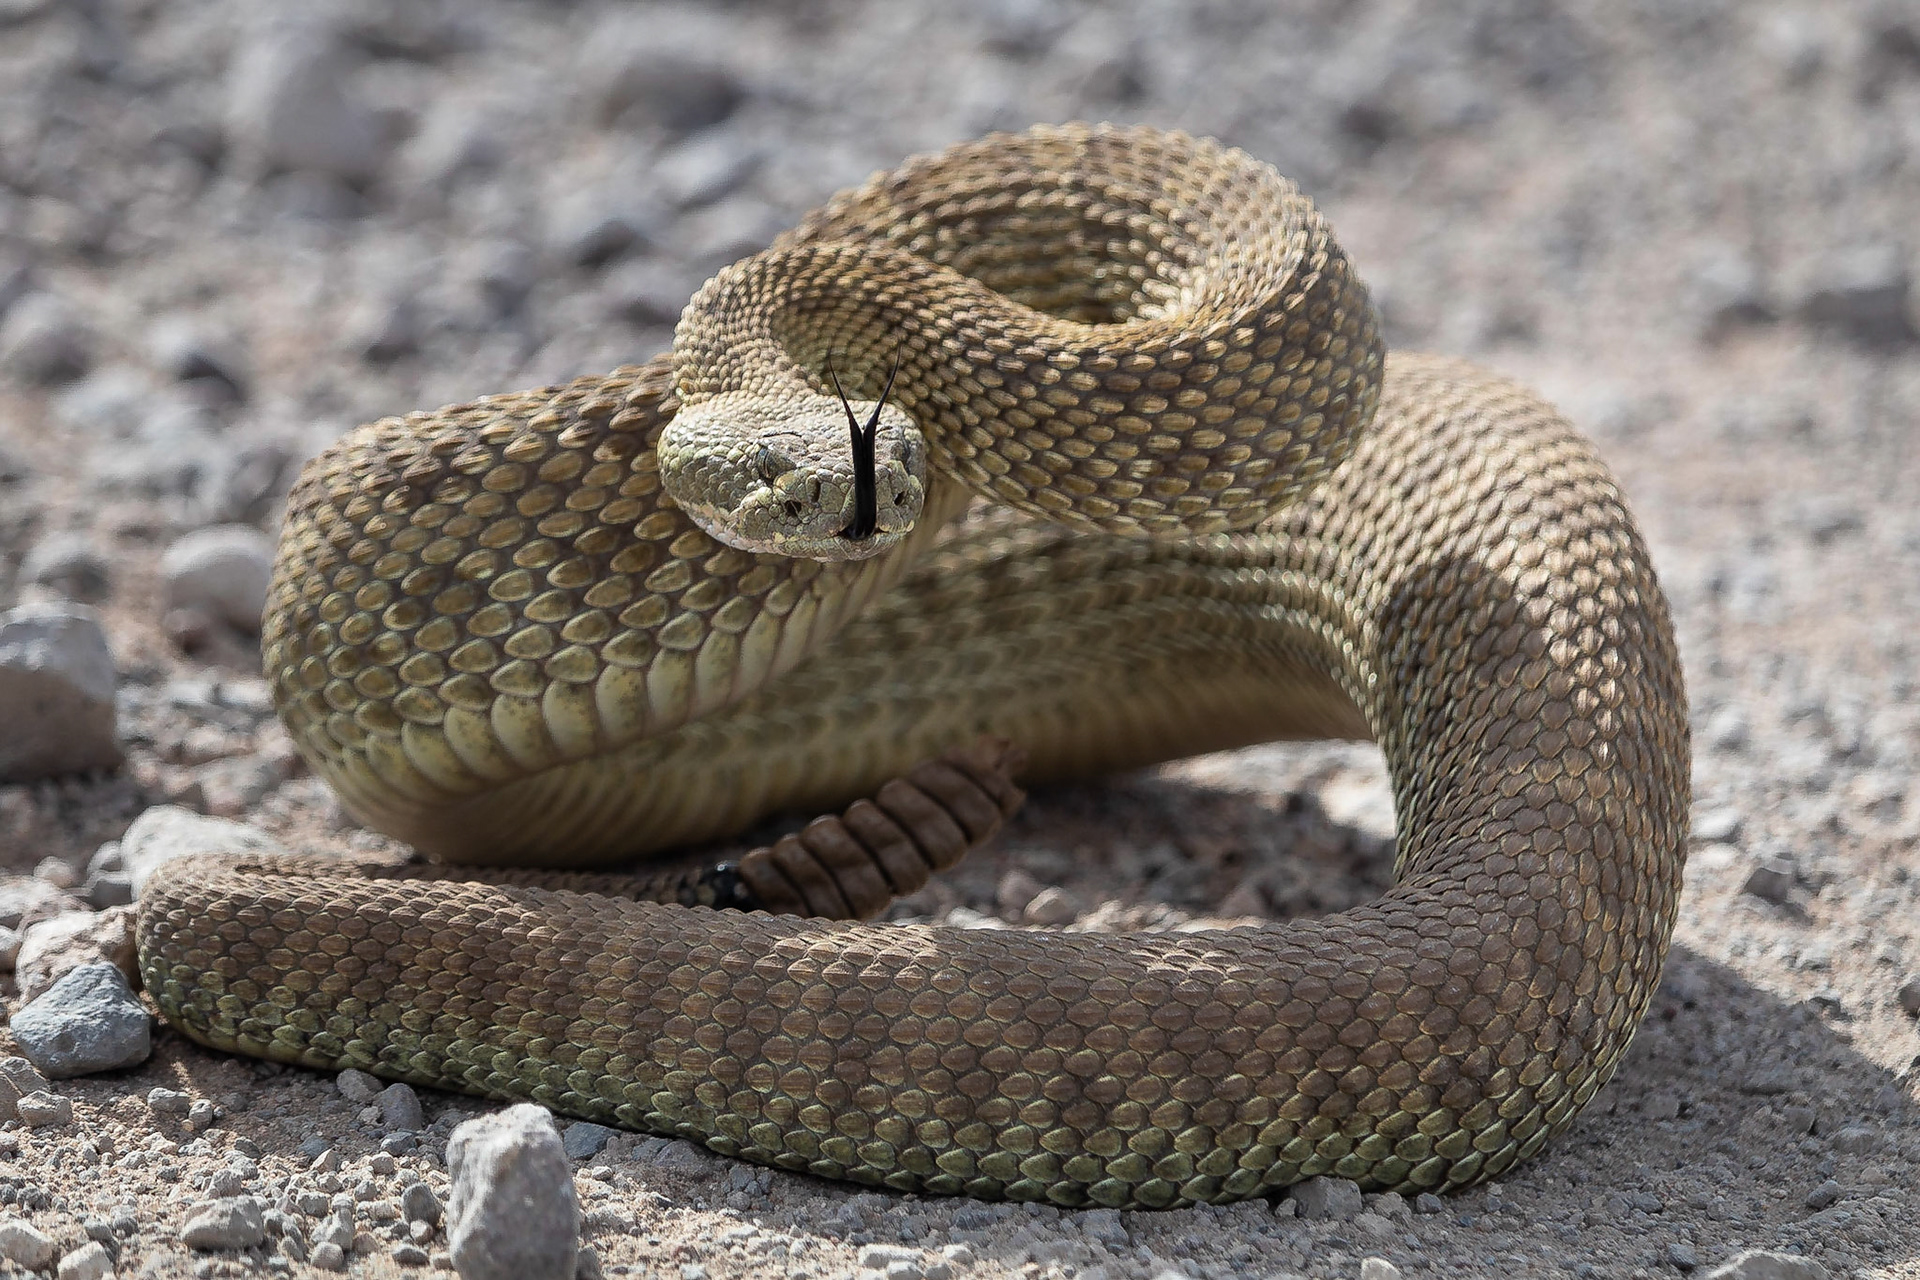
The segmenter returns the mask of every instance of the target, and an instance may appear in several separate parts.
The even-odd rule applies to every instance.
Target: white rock
[[[283,855],[285,851],[269,836],[246,824],[219,818],[211,818],[177,806],[153,806],[136,818],[121,840],[121,856],[137,897],[153,870],[174,858],[204,853],[255,853]]]
[[[54,1242],[31,1224],[16,1218],[0,1219],[0,1257],[32,1270],[38,1270],[50,1265],[54,1257]]]
[[[1830,1273],[1826,1267],[1813,1259],[1798,1255],[1750,1249],[1705,1273],[1704,1280],[1829,1280]]]
[[[130,976],[136,971],[132,913],[125,907],[102,912],[68,912],[32,925],[24,933],[16,961],[16,981],[22,1004],[30,1004],[65,974],[80,965],[105,961]]]
[[[112,1257],[99,1241],[91,1241],[60,1258],[55,1280],[106,1280],[113,1275]]]
[[[192,532],[175,541],[162,556],[160,566],[168,609],[194,609],[247,633],[258,633],[265,605],[274,553],[274,540],[248,525],[218,525]]]

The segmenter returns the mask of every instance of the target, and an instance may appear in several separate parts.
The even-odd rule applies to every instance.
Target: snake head
[[[905,537],[919,517],[925,501],[927,445],[919,428],[906,413],[881,401],[850,401],[852,413],[859,416],[851,433],[841,401],[821,396],[779,405],[752,391],[729,391],[681,408],[663,430],[658,447],[662,481],[668,496],[706,533],[740,550],[827,561],[861,560],[882,553]],[[871,446],[870,482],[861,453]]]

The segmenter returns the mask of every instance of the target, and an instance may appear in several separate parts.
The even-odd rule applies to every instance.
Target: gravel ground
[[[300,460],[356,420],[605,368],[653,353],[692,286],[833,190],[913,152],[1028,121],[1113,117],[1208,132],[1275,162],[1319,199],[1379,297],[1394,344],[1466,354],[1539,385],[1600,441],[1636,507],[1675,607],[1695,710],[1697,825],[1677,941],[1654,1011],[1617,1078],[1551,1151],[1493,1185],[1446,1199],[1325,1198],[1153,1214],[1078,1213],[875,1195],[730,1164],[680,1143],[569,1129],[588,1275],[990,1277],[1674,1276],[1761,1248],[1818,1264],[1742,1275],[1920,1276],[1920,936],[1918,447],[1920,320],[1910,286],[1920,253],[1920,13],[1909,3],[1629,0],[1597,7],[1544,0],[1177,0],[648,4],[349,0],[300,8],[143,0],[0,0],[0,607],[3,716],[0,777],[92,770],[0,788],[1,958],[22,922],[101,907],[71,944],[112,956],[128,885],[109,844],[152,805],[239,817],[288,842],[376,848],[302,771],[269,709],[247,620],[278,502]],[[448,1135],[484,1104],[219,1058],[160,1028],[145,1065],[63,1081],[0,1128],[0,1275],[131,1276],[307,1274],[312,1260],[382,1277],[445,1262]],[[1148,929],[1341,909],[1384,886],[1393,823],[1377,752],[1348,746],[1253,749],[1036,797],[1005,837],[896,912],[976,925]],[[0,999],[18,1019],[31,953]]]

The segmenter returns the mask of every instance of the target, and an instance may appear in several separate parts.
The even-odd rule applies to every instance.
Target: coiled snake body
[[[1450,359],[1383,355],[1367,297],[1313,208],[1265,165],[1218,145],[1143,129],[1072,126],[992,138],[912,162],[832,201],[768,251],[719,275],[689,306],[671,360],[361,428],[310,464],[291,500],[265,631],[266,667],[298,746],[359,817],[446,861],[581,867],[737,831],[764,815],[878,796],[742,865],[734,899],[708,879],[677,881],[681,901],[739,901],[825,914],[864,914],[990,829],[1013,800],[1005,760],[965,744],[995,734],[1025,753],[1024,779],[1071,777],[1276,737],[1374,736],[1391,769],[1399,835],[1396,885],[1378,901],[1331,917],[1220,932],[1129,937],[878,925],[614,898],[616,880],[227,857],[172,864],[145,887],[138,934],[145,981],[174,1025],[214,1047],[548,1105],[579,1117],[687,1136],[738,1157],[894,1189],[1149,1208],[1253,1196],[1322,1172],[1398,1190],[1460,1187],[1538,1151],[1610,1077],[1653,993],[1675,916],[1690,786],[1685,701],[1666,608],[1633,521],[1593,450],[1545,404],[1507,381]],[[874,397],[898,364],[864,481],[826,366],[850,392]]]

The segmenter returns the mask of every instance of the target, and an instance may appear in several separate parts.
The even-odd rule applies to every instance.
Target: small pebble
[[[1028,902],[1023,913],[1023,920],[1028,923],[1043,926],[1059,926],[1071,923],[1080,915],[1082,907],[1078,899],[1064,889],[1052,886],[1043,889]]]
[[[168,547],[159,564],[167,610],[195,610],[249,635],[259,632],[271,570],[275,542],[264,533],[248,525],[218,525],[188,533]]]
[[[15,1105],[15,1111],[20,1121],[30,1128],[55,1127],[71,1124],[73,1116],[71,1100],[64,1096],[43,1090],[22,1096]]]
[[[1400,1280],[1401,1270],[1388,1259],[1377,1256],[1369,1256],[1362,1260],[1360,1271],[1360,1280]]]
[[[380,1109],[383,1121],[390,1129],[416,1131],[424,1128],[426,1124],[422,1105],[417,1094],[412,1087],[404,1083],[393,1083],[380,1091],[374,1100]]]
[[[1668,1245],[1666,1251],[1666,1260],[1681,1271],[1691,1271],[1699,1265],[1698,1255],[1690,1244],[1676,1240]]]
[[[1819,1184],[1805,1196],[1804,1203],[1807,1208],[1817,1210],[1828,1208],[1841,1198],[1842,1190],[1839,1183],[1831,1177]]]
[[[617,1131],[605,1126],[589,1122],[582,1121],[569,1124],[562,1135],[563,1146],[569,1157],[576,1160],[583,1160],[600,1153]]]
[[[22,579],[80,603],[98,603],[110,593],[111,581],[108,561],[88,535],[67,532],[50,534],[34,545],[22,562],[20,573]]]
[[[12,305],[0,322],[0,371],[30,385],[51,386],[76,380],[92,367],[98,337],[62,298],[38,291]]]
[[[1302,1219],[1351,1221],[1364,1210],[1364,1199],[1357,1184],[1347,1179],[1327,1177],[1313,1177],[1292,1187],[1288,1196],[1297,1206],[1298,1214]]]
[[[438,1198],[430,1187],[424,1182],[415,1182],[405,1188],[401,1197],[401,1207],[404,1220],[432,1225],[440,1223],[442,1216],[442,1207]]]
[[[66,1254],[60,1259],[56,1273],[56,1280],[103,1280],[113,1274],[113,1258],[103,1244],[97,1241],[90,1242]]]
[[[17,1118],[16,1104],[26,1095],[50,1090],[50,1083],[27,1058],[16,1056],[0,1059],[0,1122]]]
[[[1901,1009],[1908,1014],[1920,1015],[1920,975],[1906,980],[1897,991],[1896,998]]]
[[[156,1087],[148,1091],[146,1099],[151,1110],[158,1114],[186,1115],[192,1103],[192,1098],[187,1093],[163,1087]]]
[[[180,1229],[179,1238],[188,1247],[201,1250],[249,1248],[265,1240],[264,1214],[260,1202],[253,1196],[230,1196],[216,1199],[195,1207]]]
[[[1796,879],[1795,866],[1788,860],[1775,858],[1766,860],[1752,869],[1742,887],[1742,892],[1778,905],[1789,904]]]
[[[384,1087],[381,1081],[369,1073],[353,1068],[348,1068],[339,1072],[336,1078],[336,1086],[342,1097],[353,1103],[371,1103],[379,1096]]]
[[[448,1235],[453,1261],[464,1280],[573,1280],[578,1246],[579,1210],[572,1179],[572,1166],[549,1112],[533,1104],[523,1104],[459,1125],[449,1140],[447,1156],[452,1183],[448,1207]]]

